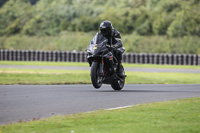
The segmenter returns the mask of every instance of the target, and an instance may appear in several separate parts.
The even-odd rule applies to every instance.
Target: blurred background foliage
[[[116,29],[121,32],[124,45],[126,48],[126,52],[164,53],[179,53],[200,54],[200,0],[59,0],[55,1],[51,0],[0,0],[0,49],[20,49],[43,50],[71,50],[84,51],[92,38],[99,29],[99,24],[104,20],[110,20]]]

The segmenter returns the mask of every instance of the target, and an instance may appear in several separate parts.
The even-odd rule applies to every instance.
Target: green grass
[[[89,113],[82,113],[70,115],[62,116],[55,116],[47,119],[35,120],[27,122],[15,123],[7,125],[0,126],[0,131],[3,133],[29,133],[33,132],[40,133],[70,133],[75,132],[82,133],[134,133],[132,132],[139,133],[199,133],[200,129],[199,122],[200,124],[200,112],[199,114],[200,106],[200,97],[194,98],[162,102],[154,103],[143,104],[123,109],[111,110],[101,110]]]
[[[0,74],[0,84],[4,85],[5,84],[86,84],[91,83],[90,80],[89,72],[87,71],[66,70],[43,70],[27,69],[23,69],[7,68],[6,70],[3,68],[1,72],[1,68],[0,69],[1,73]],[[7,72],[9,73],[6,73]]]
[[[88,71],[82,70],[76,71],[78,70],[57,70],[51,69],[53,70],[45,69],[28,69],[6,68],[0,68],[0,84],[4,85],[5,84],[89,84],[91,83],[90,76],[90,72]],[[126,79],[126,83],[129,84],[199,84],[200,78],[200,74],[198,73],[170,73],[162,72],[164,73],[143,72],[126,72],[127,77]],[[0,61],[0,65],[27,65],[60,66],[85,66],[89,67],[87,63],[83,63],[61,62],[25,62]],[[136,67],[157,68],[182,68],[199,69],[199,66],[183,66],[161,65],[154,65],[134,64],[124,64],[125,67]]]
[[[7,84],[89,84],[91,83],[90,76],[90,72],[85,70],[78,70],[80,71],[74,70],[53,70],[33,69],[26,69],[6,68],[0,68],[0,84],[4,85]],[[162,73],[142,72],[126,72],[127,77],[126,79],[126,83],[129,84],[199,84],[200,78],[200,74],[190,73]]]
[[[200,69],[200,66],[185,65],[164,65],[150,64],[135,64],[127,63],[123,63],[123,66],[126,67],[131,67],[146,68],[165,68],[180,69]]]
[[[127,76],[128,76],[126,79],[126,83],[133,84],[200,84],[200,74],[190,73],[160,73],[142,72],[127,72]]]
[[[84,66],[89,67],[89,64],[88,63],[78,62],[46,62],[30,61],[26,62],[28,61],[0,61],[0,65],[31,65],[48,66]],[[135,67],[152,68],[170,68],[187,69],[200,69],[200,66],[184,65],[186,66],[182,65],[162,65],[146,64],[137,64],[123,63],[123,66],[126,67]]]
[[[29,65],[44,66],[88,66],[89,68],[89,64],[88,63],[76,62],[47,62],[31,61],[0,61],[0,65]]]

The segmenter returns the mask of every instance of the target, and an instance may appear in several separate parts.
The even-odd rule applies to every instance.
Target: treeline
[[[114,27],[124,34],[131,34],[133,33],[139,35],[165,35],[169,37],[198,36],[200,36],[200,0],[7,0],[3,0],[0,4],[0,36],[9,35],[19,34],[35,36],[34,35],[40,36],[41,35],[56,35],[64,31],[83,31],[81,32],[97,31],[102,20],[110,20],[113,24]]]
[[[92,38],[99,29],[100,23],[104,20],[110,20],[115,28],[122,33],[122,42],[126,48],[126,52],[144,53],[175,53],[200,54],[200,0],[0,0],[0,49],[10,49],[45,50],[56,50],[61,51],[63,50],[70,51],[74,50],[79,51],[84,51]]]

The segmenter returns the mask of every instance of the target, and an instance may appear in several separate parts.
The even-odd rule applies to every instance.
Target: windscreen
[[[92,43],[93,44],[97,44],[97,34],[96,34],[93,39],[92,38],[90,45]]]

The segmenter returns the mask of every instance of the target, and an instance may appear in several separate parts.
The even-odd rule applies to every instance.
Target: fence
[[[59,51],[39,51],[19,50],[0,50],[0,61],[6,61],[4,60],[11,61],[52,61],[71,62],[87,62],[87,53],[83,52],[79,52]],[[133,53],[127,53],[123,54],[123,62],[130,63],[150,64],[163,64],[182,65],[200,65],[200,55],[189,54],[151,54],[143,53],[145,54],[139,53],[141,54]]]

